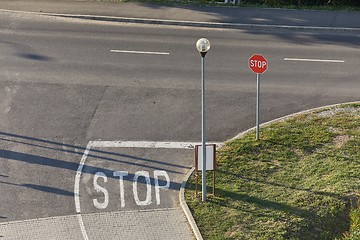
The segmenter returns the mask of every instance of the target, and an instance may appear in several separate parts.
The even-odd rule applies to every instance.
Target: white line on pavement
[[[79,224],[84,240],[89,240],[84,224],[81,214],[77,214],[77,217]]]
[[[199,142],[173,142],[171,141],[167,142],[145,141],[92,141],[91,147],[94,148],[94,147],[113,148],[153,148],[174,149],[194,149],[195,144],[196,145],[201,145],[201,143]],[[220,145],[222,144],[220,143],[216,143],[215,144]],[[208,143],[209,144],[213,144],[215,143]]]
[[[316,59],[308,59],[292,58],[284,58],[284,61],[294,61],[311,62],[320,62],[337,63],[343,63],[346,61],[342,60],[332,60]]]
[[[156,55],[168,55],[171,53],[163,52],[154,52],[142,51],[138,51],[122,50],[111,50],[111,52],[118,53],[124,53],[137,54],[141,54]]]
[[[92,142],[90,141],[87,145],[78,167],[75,178],[74,191],[75,204],[77,216],[79,224],[84,240],[88,240],[88,236],[85,228],[81,214],[80,201],[80,182],[81,174],[83,170],[84,165],[87,157],[90,151],[91,145]]]
[[[79,187],[80,179],[83,168],[87,157],[90,151],[91,145],[92,142],[90,141],[87,146],[82,157],[77,170],[75,178],[74,192],[76,211],[76,213],[80,213],[80,202],[79,197],[80,199]]]

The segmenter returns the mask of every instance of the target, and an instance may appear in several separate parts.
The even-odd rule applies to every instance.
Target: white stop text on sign
[[[250,67],[265,68],[267,64],[267,62],[265,61],[254,60],[250,60]]]
[[[266,71],[268,67],[268,63],[264,56],[258,54],[254,54],[253,56],[249,58],[248,65],[251,70],[255,73],[257,74],[261,74],[265,72]]]
[[[148,171],[139,171],[135,173],[133,177],[129,177],[129,173],[126,171],[114,171],[112,176],[109,177],[114,177],[119,179],[119,181],[120,207],[124,208],[126,204],[125,201],[125,195],[124,180],[132,180],[132,192],[134,199],[135,203],[139,206],[147,206],[153,203],[151,194],[152,188],[150,174]],[[103,201],[100,201],[96,198],[93,199],[93,203],[96,208],[100,209],[104,209],[108,207],[109,203],[109,193],[107,189],[100,184],[108,182],[108,177],[104,172],[96,172],[94,176],[93,183],[94,188],[96,192],[101,192],[103,195]],[[156,202],[157,205],[160,205],[160,190],[165,190],[169,189],[170,185],[170,179],[166,171],[162,170],[156,170],[153,172],[154,182],[154,186]],[[145,180],[146,184],[146,192],[145,199],[140,199],[138,188],[138,184],[141,179]]]

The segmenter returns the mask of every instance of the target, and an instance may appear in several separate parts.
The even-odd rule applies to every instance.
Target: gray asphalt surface
[[[276,9],[259,9],[249,8],[227,7],[197,6],[175,5],[162,5],[131,2],[102,1],[80,0],[82,1],[72,0],[0,0],[0,9],[16,10],[23,11],[30,11],[40,13],[53,13],[83,15],[90,15],[129,18],[162,19],[168,20],[225,23],[258,24],[293,26],[323,27],[344,28],[360,28],[360,23],[358,20],[360,16],[360,12],[334,11],[319,11]]]
[[[193,44],[200,35],[210,38],[213,46],[206,58],[209,126],[208,139],[212,141],[223,141],[238,132],[253,126],[255,83],[255,75],[247,68],[247,59],[254,53],[260,52],[269,59],[269,70],[263,75],[263,121],[268,120],[314,106],[357,99],[358,95],[357,64],[356,55],[359,39],[359,35],[342,35],[276,32],[251,32],[224,30],[195,30],[188,28],[147,27],[124,25],[111,25],[61,21],[56,23],[55,18],[48,18],[35,24],[24,18],[18,22],[10,18],[3,18],[2,26],[20,25],[2,32],[2,43],[1,76],[3,80],[18,84],[25,84],[36,93],[38,86],[45,86],[51,90],[32,95],[38,103],[35,109],[24,108],[28,119],[25,123],[18,116],[16,127],[8,130],[15,133],[32,133],[36,136],[63,137],[84,136],[88,139],[104,139],[115,140],[119,138],[129,140],[174,140],[189,141],[200,140],[200,114],[198,110],[200,106],[200,58]],[[89,116],[75,126],[72,121],[68,121],[71,134],[61,135],[65,120],[50,121],[40,116],[48,113],[42,110],[50,104],[42,101],[48,94],[49,101],[55,101],[49,105],[58,104],[59,118],[66,118],[70,115]],[[346,63],[328,63],[288,62],[283,60],[287,57],[296,58],[341,59]],[[114,49],[166,52],[170,55],[149,55],[118,53],[109,52]],[[52,91],[67,98],[72,93],[79,101],[59,102]],[[35,121],[40,129],[36,129],[31,122]],[[72,104],[80,104],[74,110]],[[165,122],[159,125],[159,117]],[[230,113],[234,114],[234,118],[227,117]]]
[[[313,107],[342,102],[359,100],[359,71],[357,57],[359,53],[359,35],[323,33],[294,32],[221,30],[191,28],[91,22],[17,13],[0,13],[0,102],[1,150],[0,172],[1,192],[0,218],[1,222],[71,214],[75,212],[73,193],[75,173],[88,141],[93,140],[200,141],[201,134],[200,95],[200,57],[194,46],[198,37],[207,37],[212,42],[212,47],[206,58],[208,141],[223,141],[253,126],[255,122],[256,83],[255,76],[247,66],[247,59],[254,53],[262,53],[269,62],[269,68],[262,78],[262,122]],[[85,168],[90,167],[91,173],[102,171],[110,176],[113,171],[148,171],[152,176],[154,169],[168,171],[173,184],[168,192],[161,192],[164,201],[161,206],[150,205],[144,208],[172,207],[177,204],[176,195],[183,175],[192,163],[192,152],[174,151],[108,149],[104,152],[92,151]],[[87,190],[83,177],[80,192],[82,205],[86,213],[99,211],[92,203],[94,189]],[[106,185],[110,193],[109,210],[119,210],[118,180],[112,178]],[[284,61],[285,58],[340,59],[345,63]],[[147,55],[109,52],[116,49],[158,52],[166,52],[170,55]],[[139,209],[132,199],[133,195],[126,195],[126,210]],[[125,192],[133,193],[132,187],[127,180]]]

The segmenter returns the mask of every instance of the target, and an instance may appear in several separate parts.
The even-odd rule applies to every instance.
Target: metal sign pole
[[[205,202],[206,200],[206,142],[205,137],[206,139],[205,126],[205,74],[204,70],[205,66],[205,59],[204,59],[206,54],[210,49],[210,41],[205,38],[200,38],[196,43],[196,47],[198,51],[201,55],[202,59],[201,64],[202,74],[202,155],[203,159],[202,172],[202,201]]]
[[[199,196],[198,195],[198,147],[196,144],[195,149],[195,170],[196,182],[196,186],[195,197]]]
[[[206,140],[205,117],[205,74],[204,70],[205,66],[205,57],[202,57],[202,162],[203,160],[202,169],[202,201],[205,202],[206,200]]]
[[[215,185],[216,169],[216,144],[213,144],[213,194],[215,197]]]
[[[256,113],[257,111],[256,116],[256,140],[259,140],[260,136],[260,74],[257,73],[257,106]]]

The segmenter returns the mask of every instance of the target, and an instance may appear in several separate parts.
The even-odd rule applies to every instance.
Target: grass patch
[[[350,213],[350,220],[351,220],[350,224],[350,228],[349,232],[345,232],[344,235],[343,240],[356,240],[360,239],[360,206],[358,203],[358,207],[354,206]]]
[[[217,196],[209,195],[207,203],[202,203],[200,198],[195,196],[195,178],[194,173],[189,179],[186,192],[186,200],[205,239],[269,239],[274,240],[287,239],[359,239],[345,237],[359,235],[359,216],[358,199],[360,195],[360,104],[353,104],[334,109],[326,109],[315,113],[304,115],[282,122],[275,123],[261,130],[261,141],[255,141],[255,134],[251,133],[241,138],[228,143],[219,151],[216,182]],[[212,183],[212,174],[208,173],[208,183]],[[212,186],[208,186],[210,193]]]

